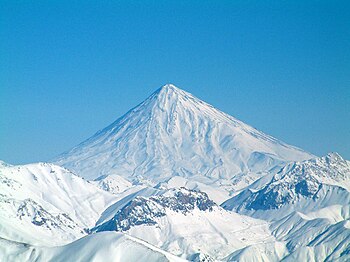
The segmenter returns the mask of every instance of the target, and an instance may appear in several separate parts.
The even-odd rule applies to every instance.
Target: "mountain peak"
[[[166,118],[171,122],[175,120],[178,113],[192,114],[196,114],[200,113],[201,116],[205,111],[206,113],[211,106],[197,98],[191,94],[179,88],[172,84],[165,84],[154,92],[143,102],[141,107],[143,112],[139,111],[142,114],[150,114],[152,119],[164,120]]]
[[[332,191],[339,192],[335,194],[344,194],[348,197],[350,190],[350,164],[337,153],[330,153],[323,157],[318,157],[300,162],[293,162],[288,164],[272,177],[272,179],[262,187],[257,190],[246,189],[221,205],[227,209],[244,210],[267,210],[278,209],[284,206],[293,205],[301,199],[313,199],[313,204],[309,206],[309,202],[304,202],[307,206],[303,206],[299,204],[294,208],[312,208],[317,200],[326,201],[332,201],[332,198],[327,197],[323,194],[331,194]],[[335,161],[329,161],[334,157],[338,159]]]
[[[181,89],[172,84],[169,83],[164,85],[160,88],[159,89],[160,91],[165,92],[172,91],[176,91],[174,92],[181,90]]]
[[[154,93],[155,94],[158,96],[164,95],[175,94],[179,95],[182,94],[182,95],[185,94],[185,91],[179,88],[172,84],[166,84],[157,89]]]
[[[97,226],[92,230],[93,232],[108,231],[125,231],[130,229],[131,227],[144,224],[149,225],[157,225],[157,218],[166,216],[167,211],[171,210],[186,215],[196,209],[202,211],[213,211],[213,207],[217,205],[210,199],[206,193],[200,191],[190,190],[182,187],[180,188],[166,190],[157,196],[147,197],[137,196],[120,209],[115,210],[115,214],[113,218]]]
[[[325,157],[325,159],[327,159],[331,161],[344,161],[344,159],[336,152],[332,152],[328,153]]]
[[[196,176],[214,180],[221,179],[231,179],[237,175],[257,171],[266,171],[285,162],[298,161],[311,158],[311,155],[297,148],[288,145],[259,131],[224,113],[203,101],[171,84],[166,84],[157,90],[143,102],[81,144],[59,157],[56,162],[74,171],[88,179],[94,179],[101,176],[119,175],[134,182],[145,181],[151,181],[157,184],[160,180],[176,175],[187,177]]]
[[[192,95],[181,89],[172,84],[165,84],[154,92],[150,97],[151,101],[154,96],[159,105],[166,104],[173,102],[176,102],[180,100],[188,100],[185,98],[190,98],[188,97],[194,98]]]

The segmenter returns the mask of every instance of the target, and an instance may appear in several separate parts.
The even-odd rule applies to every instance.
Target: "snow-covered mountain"
[[[136,196],[129,201],[120,201],[109,208],[108,214],[104,214],[95,227],[91,232],[115,231],[124,232],[131,236],[142,239],[155,246],[183,258],[191,260],[203,258],[215,260],[222,260],[234,251],[241,249],[253,244],[275,242],[268,228],[268,223],[232,212],[224,210],[208,198],[207,194],[199,191],[195,191],[184,188],[174,189],[160,190],[151,196],[147,197],[143,196]]]
[[[64,262],[70,261],[81,262],[99,262],[110,261],[127,262],[136,261],[179,262],[183,262],[184,260],[174,255],[168,253],[144,241],[121,233],[113,232],[101,232],[101,233],[90,235],[63,246],[56,247],[36,246],[5,240],[0,238],[0,258],[4,261],[14,262],[19,261],[28,261],[45,262],[49,261]]]
[[[14,166],[0,161],[0,261],[181,261],[185,259],[193,261],[350,261],[350,163],[335,152],[323,157],[316,157],[304,151],[277,140],[218,110],[188,93],[170,84],[159,89],[143,102],[110,125],[76,147],[56,159],[55,163],[65,166],[43,163]]]
[[[66,169],[52,164],[41,163],[18,166],[5,165],[0,166],[0,238],[32,244],[56,245],[70,242],[87,234],[86,230],[94,225],[102,212],[114,201],[117,199],[116,196],[98,188],[94,185],[75,175]]]
[[[350,203],[350,162],[343,159],[338,153],[331,153],[326,156],[300,162],[294,162],[287,165],[276,174],[272,178],[268,183],[258,190],[247,189],[236,196],[226,201],[222,206],[227,209],[252,214],[263,214],[267,211],[283,214],[294,211],[306,211],[311,212],[329,206],[333,205]]]
[[[179,176],[205,184],[216,183],[223,188],[227,186],[228,190],[242,188],[270,170],[282,167],[286,162],[310,159],[312,155],[302,150],[284,143],[255,129],[232,117],[218,110],[188,93],[172,85],[165,85],[156,91],[143,102],[128,112],[113,123],[76,147],[57,158],[54,162],[72,170],[89,180],[110,175],[117,175],[125,178],[133,183],[154,184],[161,182],[175,176]]]
[[[270,229],[277,240],[285,244],[284,261],[298,261],[302,260],[315,261],[332,261],[336,260],[345,261],[350,258],[350,189],[349,185],[350,179],[350,162],[343,159],[338,153],[331,153],[326,156],[301,162],[290,163],[273,176],[271,180],[259,189],[247,189],[222,204],[224,208],[270,222]]]
[[[91,181],[90,182],[94,184],[100,188],[111,193],[115,194],[119,194],[124,192],[128,189],[132,188],[133,187],[132,183],[120,176],[116,175],[111,175],[109,176],[101,177],[97,180]]]
[[[180,188],[178,189],[172,189],[159,192],[156,196],[152,196],[148,198],[141,196],[137,196],[117,211],[113,218],[92,229],[97,232],[104,231],[125,231],[129,229],[133,226],[145,224],[146,225],[152,225],[156,224],[156,218],[165,216],[168,209],[185,214],[192,212],[195,208],[203,211],[207,210],[211,211],[216,204],[208,198],[207,194],[197,191],[189,190],[185,188]]]

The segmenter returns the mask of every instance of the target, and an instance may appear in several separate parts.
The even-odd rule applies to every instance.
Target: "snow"
[[[266,211],[284,214],[290,209],[295,211],[310,212],[333,205],[350,203],[350,191],[349,187],[350,179],[350,163],[338,155],[330,154],[327,156],[308,160],[301,162],[294,162],[287,165],[276,174],[263,186],[258,190],[252,190],[248,188],[221,205],[227,209],[241,210],[244,214],[253,213],[260,214],[260,211]]]
[[[349,255],[348,245],[350,237],[350,232],[347,226],[350,218],[350,194],[348,185],[350,180],[350,163],[334,152],[326,156],[301,162],[290,163],[283,168],[268,181],[265,180],[265,185],[256,190],[246,189],[221,205],[225,208],[271,222],[270,229],[277,240],[285,244],[289,254],[285,255],[283,261],[298,261],[303,260],[314,261],[333,260],[341,258],[345,260]],[[269,260],[280,260],[274,257]],[[298,187],[301,183],[304,187]]]
[[[156,223],[153,225],[145,224],[134,226],[124,232],[130,235],[144,240],[160,248],[183,258],[190,259],[191,255],[201,253],[216,260],[221,260],[233,251],[243,248],[256,243],[274,242],[274,237],[271,236],[267,223],[263,221],[254,219],[231,212],[215,207],[213,211],[203,211],[196,209],[189,213],[183,213],[170,210],[167,210],[165,215],[154,219]]]
[[[101,177],[91,182],[103,190],[115,194],[119,194],[124,192],[132,187],[132,183],[120,176],[116,175],[110,175],[106,177]]]
[[[190,94],[172,85],[165,85],[140,104],[110,125],[71,150],[58,157],[54,162],[72,170],[84,177],[91,180],[103,176],[118,175],[133,183],[140,183],[153,186],[158,183],[168,180],[175,176],[179,176],[194,182],[205,184],[210,191],[209,187],[225,189],[228,193],[241,188],[254,181],[265,172],[281,167],[287,162],[312,158],[312,155],[302,150],[284,143],[253,128],[213,107]]]
[[[73,242],[67,245],[59,247],[39,247],[20,244],[0,239],[0,256],[7,261],[55,261],[60,262],[71,261],[82,262],[91,261],[95,262],[114,261],[127,262],[150,261],[168,261],[179,262],[184,260],[157,248],[142,240],[119,233],[113,232],[101,232],[101,233],[90,235]]]
[[[49,244],[54,245],[66,243],[86,234],[83,229],[92,227],[102,212],[111,203],[117,199],[114,195],[99,189],[95,186],[65,169],[52,164],[41,163],[18,166],[0,166],[0,237],[11,240],[34,244],[46,244],[47,239],[52,239]]]
[[[302,150],[284,143],[251,127],[172,85],[165,85],[140,104],[110,125],[76,147],[58,157],[54,162],[67,168],[52,164],[42,163],[14,166],[0,161],[0,259],[6,261],[181,261],[185,259],[193,261],[350,261],[350,163],[335,152],[322,157],[316,157]]]

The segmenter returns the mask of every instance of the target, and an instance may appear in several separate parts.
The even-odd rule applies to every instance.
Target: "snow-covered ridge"
[[[180,212],[186,214],[196,209],[203,211],[207,210],[211,211],[216,204],[211,200],[208,197],[206,193],[187,189],[185,188],[181,188],[177,189],[171,189],[166,191],[160,195],[148,197],[137,196],[116,212],[115,216],[110,220],[92,229],[93,232],[108,231],[127,231],[133,226],[145,224],[146,225],[153,225],[157,224],[156,219],[163,216],[166,216],[167,210],[171,210],[176,212]]]
[[[163,261],[180,262],[185,260],[168,253],[144,241],[121,233],[113,232],[102,232],[100,233],[86,236],[66,245],[57,247],[37,246],[13,242],[0,238],[0,256],[3,261],[33,261],[37,262],[56,261],[78,261],[82,262],[95,261],[115,261],[126,262],[149,261]]]
[[[115,215],[108,219],[101,219],[97,226],[91,230],[92,234],[105,231],[120,231],[137,238],[140,238],[166,251],[192,261],[200,261],[205,258],[208,261],[214,261],[222,259],[235,250],[242,248],[254,243],[274,241],[268,229],[268,224],[263,221],[254,219],[225,210],[218,206],[212,201],[208,197],[205,193],[184,188],[174,188],[166,190],[158,189],[149,197],[139,195],[134,197],[126,203],[118,203],[109,207],[108,213],[112,212],[111,207],[115,207]],[[143,195],[147,195],[150,192],[144,192]]]
[[[114,194],[119,194],[127,190],[127,189],[132,187],[132,183],[120,176],[116,175],[112,175],[108,176],[100,177],[90,182],[94,184],[100,188],[101,189]]]
[[[316,183],[320,183],[339,186],[346,188],[350,193],[350,162],[344,159],[337,153],[330,153],[323,157],[315,158],[306,161],[300,162],[296,162],[286,165],[281,171],[277,173],[273,179],[272,183],[294,183],[302,181],[307,180],[315,181]]]
[[[274,175],[270,182],[259,190],[255,191],[246,190],[224,203],[223,207],[230,209],[240,210],[244,209],[249,210],[261,210],[278,209],[286,205],[296,203],[301,200],[305,201],[308,199],[316,201],[320,198],[321,201],[325,201],[324,194],[329,194],[333,193],[347,198],[350,193],[350,162],[345,160],[338,153],[331,153],[326,156],[312,159],[301,162],[294,162],[287,165]],[[339,201],[341,202],[345,199],[333,198],[327,199],[335,204]]]
[[[77,175],[65,168],[47,163],[13,166],[0,161],[0,259],[28,261],[103,261],[107,260],[128,261],[175,261],[183,259],[195,261],[333,261],[350,259],[350,163],[335,152],[319,158],[267,135],[220,111],[190,94],[172,85],[166,85],[155,92],[148,98],[116,121],[70,151],[60,156],[57,162],[73,170]]]
[[[86,229],[93,226],[103,210],[115,199],[115,196],[98,188],[90,183],[72,173],[66,169],[52,164],[44,163],[31,164],[18,166],[4,165],[0,166],[0,237],[7,239],[26,243],[37,244],[42,244],[51,238],[50,245],[55,245],[70,242],[75,239],[87,234]]]
[[[220,111],[190,94],[172,85],[165,85],[140,104],[110,125],[71,150],[61,155],[55,162],[68,168],[88,179],[95,179],[101,176],[119,175],[134,183],[147,183],[154,185],[176,175],[202,182],[209,179],[213,183],[219,181],[229,181],[238,175],[251,173],[268,171],[273,168],[280,167],[285,163],[291,161],[309,159],[312,155],[269,136]]]
[[[349,249],[350,231],[347,227],[350,217],[350,193],[349,188],[350,172],[350,163],[334,152],[326,156],[312,159],[307,161],[290,163],[283,168],[261,187],[254,190],[248,189],[222,204],[222,207],[263,220],[270,221],[270,229],[272,233],[280,243],[284,243],[279,252],[276,248],[272,257],[259,256],[255,247],[250,247],[245,250],[241,250],[232,254],[229,259],[243,260],[264,259],[275,261],[281,260],[286,261],[346,261],[350,254]],[[261,245],[262,249],[272,249],[267,245]]]

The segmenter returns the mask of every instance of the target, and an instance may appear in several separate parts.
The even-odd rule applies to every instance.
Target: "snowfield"
[[[66,245],[58,247],[37,247],[0,239],[0,253],[6,261],[56,261],[60,262],[73,261],[80,262],[91,261],[95,262],[114,261],[126,262],[133,261],[171,261],[176,262],[185,261],[180,258],[163,251],[139,239],[134,238],[121,233],[111,232],[101,232],[101,233],[90,235]]]
[[[153,185],[176,176],[182,177],[204,184],[218,186],[228,190],[237,189],[243,187],[269,170],[278,168],[290,161],[310,159],[314,156],[302,150],[284,143],[255,129],[232,117],[218,110],[188,93],[172,85],[166,85],[156,91],[147,99],[110,125],[71,150],[63,154],[55,160],[56,164],[64,166],[89,180],[112,175],[119,175],[134,183],[146,183]]]
[[[37,163],[16,166],[0,161],[0,261],[189,261],[350,261],[350,163],[335,152],[318,157],[269,136],[218,110],[188,93],[172,85],[165,85],[113,123],[72,149],[56,158],[53,163]]]
[[[86,234],[85,229],[92,227],[101,214],[115,198],[115,196],[98,188],[87,181],[77,176],[66,169],[52,164],[42,163],[19,166],[0,166],[0,237],[10,240],[32,244],[37,244],[54,245],[67,243]]]

